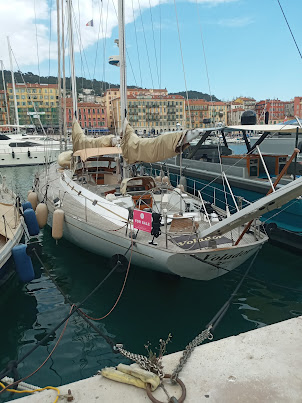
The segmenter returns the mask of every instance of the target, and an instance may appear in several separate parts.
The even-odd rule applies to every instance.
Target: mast
[[[13,69],[13,64],[12,59],[11,48],[10,44],[9,37],[7,37],[8,48],[9,52],[10,64],[11,71],[12,85],[14,102],[15,116],[15,123],[18,127],[19,125],[19,120],[17,104],[16,98],[15,83]]]
[[[62,151],[62,107],[61,103],[62,103],[61,82],[61,58],[60,39],[61,41],[60,34],[60,7],[59,0],[56,0],[57,14],[57,38],[58,58],[58,119],[59,131],[60,147],[60,151]]]
[[[72,0],[67,0],[68,21],[69,37],[70,58],[71,72],[72,93],[73,105],[73,110],[74,116],[77,120],[77,94],[76,79],[75,72],[74,51],[73,33],[72,18]]]
[[[118,2],[118,15],[119,37],[119,52],[120,74],[120,95],[121,117],[121,124],[120,131],[122,136],[124,135],[125,125],[125,120],[127,116],[127,91],[126,68],[125,42],[125,16],[124,1],[120,0]],[[126,167],[126,163],[124,160],[123,167],[123,174],[124,178],[128,177],[128,171]]]
[[[4,75],[4,67],[2,59],[1,62],[2,78],[3,82],[4,96],[6,109],[7,117],[7,122],[9,126],[10,124],[10,119],[9,114],[8,103],[6,91],[6,87]],[[10,131],[10,125],[9,127],[9,133]]]
[[[61,3],[61,7],[62,11],[61,14],[62,34],[62,60],[63,80],[63,131],[65,142],[64,141],[65,147],[65,152],[67,149],[67,133],[66,112],[66,86],[65,65],[65,37],[64,16],[64,0],[62,0]]]

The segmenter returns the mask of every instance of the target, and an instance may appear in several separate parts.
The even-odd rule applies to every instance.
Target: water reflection
[[[167,345],[168,353],[181,350],[203,329],[233,292],[247,265],[239,270],[205,283],[162,274],[132,266],[124,292],[119,303],[112,313],[103,321],[96,323],[100,330],[116,342],[123,343],[129,351],[146,354],[144,346],[149,340],[153,348],[157,347],[160,338],[165,338],[172,332],[172,342]],[[302,313],[302,294],[277,287],[270,283],[276,283],[302,290],[301,257],[267,244],[262,249],[250,273],[253,277],[265,280],[269,285],[252,278],[246,279],[216,331],[214,339],[230,336],[262,326],[294,317]],[[4,367],[8,360],[19,358],[25,353],[67,314],[71,307],[42,269],[41,276],[26,287],[19,285],[16,279],[1,291],[0,300],[2,311],[2,323],[0,335],[0,367]],[[70,320],[61,342],[52,357],[39,372],[32,377],[28,382],[42,386],[66,383],[90,376],[105,366],[115,365],[126,360],[112,352],[110,346],[75,314]],[[47,226],[41,236],[43,246],[41,258],[48,270],[55,278],[57,283],[71,301],[78,303],[103,279],[110,269],[110,261],[87,252],[61,239],[58,244],[51,238],[51,231]],[[83,310],[93,317],[101,317],[110,310],[119,294],[126,273],[115,273],[85,304]],[[19,368],[21,375],[27,375],[36,369],[49,354],[61,332],[61,327],[53,337],[35,351]],[[26,167],[8,171],[7,177],[15,178],[17,186],[26,194],[32,182],[33,169]],[[38,261],[34,259],[35,271],[41,267]]]

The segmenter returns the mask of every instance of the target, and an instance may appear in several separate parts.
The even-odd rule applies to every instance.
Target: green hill
[[[211,97],[209,94],[200,92],[198,91],[189,90],[188,93],[188,98],[191,99],[203,99],[207,101],[211,101]],[[181,92],[174,93],[170,93],[170,95],[180,95],[186,98],[187,96],[185,91],[181,91]],[[212,101],[216,101],[214,102],[220,101],[218,98],[213,95],[212,96]]]

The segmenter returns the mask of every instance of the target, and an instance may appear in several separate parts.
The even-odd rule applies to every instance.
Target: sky
[[[301,81],[302,61],[282,13],[277,0],[125,0],[127,63],[127,83],[145,88],[166,88],[170,92],[194,90],[212,94],[224,101],[241,96],[253,97],[257,100],[278,98],[285,101],[302,95]],[[14,69],[46,76],[57,74],[57,45],[56,0],[0,0],[0,60],[4,60],[4,69],[10,69],[6,37],[9,36],[13,53]],[[104,80],[115,84],[119,84],[119,68],[108,64],[108,57],[119,53],[114,40],[118,38],[117,14],[117,0],[73,0],[73,17],[75,48],[75,64],[76,74],[91,79]],[[299,48],[302,54],[302,33],[301,26],[302,0],[279,0],[286,16]],[[66,75],[69,76],[70,69],[67,33],[65,33],[66,53]],[[92,18],[94,27],[85,26]]]

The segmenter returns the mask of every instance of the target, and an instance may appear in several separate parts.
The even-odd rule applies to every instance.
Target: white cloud
[[[6,36],[10,37],[11,45],[19,67],[22,71],[22,66],[38,66],[37,47],[38,41],[38,50],[40,63],[49,59],[53,60],[57,60],[56,15],[56,0],[1,0],[0,24],[1,28],[0,37],[0,57],[4,62],[5,68],[9,70],[9,60],[7,46]],[[86,48],[96,43],[99,39],[111,37],[112,31],[117,25],[117,16],[118,0],[73,0],[73,14],[75,51],[79,52],[79,37],[81,44],[81,48]],[[155,7],[161,3],[171,3],[173,0],[127,0],[125,3],[125,15],[126,23],[133,23],[133,9],[135,18],[139,17],[141,12],[148,10],[150,6]],[[216,5],[228,2],[239,1],[237,0],[197,0],[201,4]],[[86,23],[93,18],[94,23],[94,27],[86,27]],[[224,23],[222,20],[220,24],[227,23],[227,19]],[[156,30],[156,21],[154,21],[154,26]],[[15,62],[14,63],[14,69],[17,69]],[[50,18],[51,20],[51,33],[50,30]],[[236,24],[235,18],[232,25]],[[49,8],[52,3],[52,9]],[[189,1],[195,2],[196,0]]]
[[[251,24],[254,22],[252,18],[248,17],[239,17],[235,18],[229,19],[224,19],[217,22],[218,24],[219,25],[227,27],[233,27],[235,28],[240,27],[238,28],[243,27]]]
[[[45,0],[10,0],[3,4],[4,0],[1,0],[0,27],[1,25],[0,42],[0,57],[4,62],[6,68],[9,68],[9,60],[7,46],[6,36],[10,37],[11,46],[20,68],[25,65],[38,65],[37,58],[37,39],[40,63],[49,59],[57,59],[56,17],[55,0],[52,1],[53,7],[51,11],[49,1]],[[92,0],[92,2],[87,0],[73,0],[73,16],[75,51],[78,52],[80,47],[84,49],[97,42],[98,39],[107,38],[111,37],[112,31],[117,25],[117,0],[104,0]],[[133,21],[133,9],[135,18],[147,8],[157,6],[160,0],[133,0],[133,8],[132,7],[132,0],[127,0],[125,11],[126,24]],[[94,27],[86,27],[86,23],[93,18]],[[50,23],[50,15],[51,17],[51,36],[49,27]],[[162,4],[169,0],[161,0]]]
[[[221,4],[226,3],[236,2],[240,0],[190,0],[191,2],[195,2],[197,1],[199,3],[209,5],[213,5],[213,6]]]

